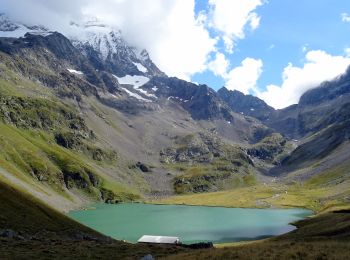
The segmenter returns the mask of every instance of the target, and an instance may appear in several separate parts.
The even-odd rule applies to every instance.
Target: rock
[[[151,171],[148,166],[140,162],[137,162],[136,167],[137,167],[143,172],[151,172]]]
[[[99,240],[95,237],[91,236],[91,235],[80,232],[73,234],[73,239],[81,241],[83,240],[88,241],[95,241]]]
[[[18,236],[17,232],[14,231],[10,229],[6,229],[4,230],[0,230],[0,237],[11,238],[16,238]]]
[[[193,249],[205,249],[212,248],[214,247],[212,242],[201,242],[193,244],[185,245],[185,247]]]
[[[151,254],[147,254],[149,255],[146,255],[139,260],[154,260],[155,259]]]
[[[268,105],[262,100],[254,96],[250,95],[246,95],[239,91],[235,90],[231,91],[224,87],[219,89],[217,93],[218,95],[231,109],[237,113],[243,112],[245,116],[246,115],[254,117],[260,120],[264,120],[268,118],[270,114],[274,112],[274,108],[273,108]]]

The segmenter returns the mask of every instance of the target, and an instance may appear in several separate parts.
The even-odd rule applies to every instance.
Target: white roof
[[[179,242],[181,240],[177,237],[161,236],[159,236],[144,235],[137,241],[140,243],[155,243],[170,244],[174,244]]]

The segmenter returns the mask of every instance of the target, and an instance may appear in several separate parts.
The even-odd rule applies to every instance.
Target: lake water
[[[98,204],[91,210],[73,211],[69,213],[70,217],[104,234],[120,240],[123,239],[132,242],[136,242],[143,235],[151,235],[174,236],[180,237],[182,242],[187,243],[193,243],[203,241],[211,241],[214,243],[221,243],[256,239],[273,236],[285,233],[296,228],[288,223],[305,218],[313,213],[311,211],[303,209],[254,209],[232,208],[175,205],[124,204],[111,205],[109,204]]]

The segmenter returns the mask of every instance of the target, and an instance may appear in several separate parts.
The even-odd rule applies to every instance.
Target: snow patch
[[[15,23],[11,21],[10,20],[6,15],[2,14],[0,14],[0,37],[4,37],[17,38],[24,37],[25,33],[30,33],[36,35],[41,35],[47,37],[45,36],[51,35],[51,31],[50,33],[46,28],[40,27],[29,27],[25,25],[19,23]]]
[[[152,89],[155,93],[158,89],[158,87],[154,86],[153,88],[152,86]]]
[[[136,88],[138,88],[145,84],[149,81],[149,78],[144,76],[134,75],[135,76],[127,75],[125,76],[120,78],[114,75],[113,75],[118,81],[120,84],[125,85],[131,85],[135,87]]]
[[[141,63],[137,63],[133,62],[133,63],[137,68],[139,71],[144,73],[148,72],[147,68],[142,65]]]
[[[120,87],[122,88],[121,89],[125,91],[128,95],[137,99],[141,101],[148,102],[153,102],[150,100],[142,97],[136,93],[134,93],[125,88]]]
[[[37,31],[31,30],[21,25],[20,27],[13,31],[0,31],[0,37],[17,38],[25,37],[23,36],[27,33],[34,35],[40,35],[46,37],[52,34],[52,32],[41,31]]]
[[[53,32],[45,31],[30,31],[29,34],[41,36],[45,37],[49,36],[53,34]]]
[[[153,94],[151,94],[144,90],[140,88],[142,86],[148,82],[149,80],[149,78],[144,76],[134,75],[135,76],[127,75],[125,76],[120,78],[114,75],[113,75],[118,81],[120,84],[125,85],[130,85],[137,91],[149,97],[156,98],[157,98],[157,96]]]
[[[136,88],[134,87],[135,90],[140,92],[145,95],[149,97],[156,98],[157,98],[157,96],[153,94],[151,94],[144,90],[139,88]]]
[[[66,69],[71,73],[81,75],[85,74],[83,72],[72,69]]]
[[[172,96],[170,96],[166,99],[168,100],[172,99],[179,100],[181,102],[187,102],[190,100],[185,100],[181,98]]]
[[[125,42],[123,40],[119,31],[111,31],[111,28],[95,25],[86,25],[77,39],[73,39],[73,43],[76,47],[78,43],[82,43],[91,46],[95,50],[100,53],[103,59],[106,60],[109,55],[114,53],[118,53],[119,49],[127,49]]]

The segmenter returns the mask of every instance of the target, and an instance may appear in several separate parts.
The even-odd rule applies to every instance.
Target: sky
[[[304,92],[315,87],[326,80],[330,80],[342,74],[350,64],[350,1],[338,0],[306,0],[302,1],[288,0],[104,0],[97,1],[93,0],[0,0],[0,12],[4,12],[12,19],[30,24],[41,24],[69,35],[77,32],[71,30],[70,22],[82,23],[93,16],[109,26],[120,29],[128,42],[136,47],[147,49],[156,65],[170,76],[174,76],[200,84],[206,84],[216,90],[224,86],[231,90],[236,90],[259,97],[275,108],[283,108],[296,103]]]

